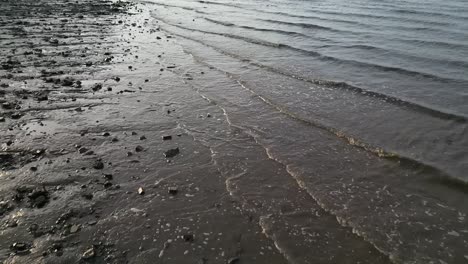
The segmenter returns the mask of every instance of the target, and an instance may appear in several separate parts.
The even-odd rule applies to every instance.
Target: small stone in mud
[[[110,141],[114,142],[118,142],[120,140],[118,138],[114,138]]]
[[[104,168],[104,163],[102,161],[98,160],[94,162],[93,167],[94,169],[98,169],[99,170]]]
[[[35,166],[31,167],[30,166],[30,170],[34,172],[37,171],[37,167],[33,167]]]
[[[76,233],[79,231],[80,226],[78,225],[72,225],[70,228],[70,232],[71,234]]]
[[[140,140],[145,140],[146,138],[144,135],[140,137]]]
[[[139,195],[143,195],[145,193],[142,187],[141,187],[139,188],[138,189],[138,193]]]
[[[172,136],[168,135],[164,136],[161,138],[165,141],[168,140],[172,140]]]
[[[177,148],[171,149],[170,149],[164,153],[164,154],[166,158],[170,158],[174,157],[180,153],[178,146]]]
[[[178,188],[176,187],[169,187],[168,189],[168,193],[172,195],[176,195],[178,192]]]
[[[10,247],[11,250],[18,254],[30,253],[29,252],[29,248],[30,246],[28,244],[19,242],[14,242]]]
[[[14,113],[11,115],[12,120],[13,119],[18,119],[22,117],[22,114],[18,112]]]
[[[93,65],[94,64],[90,61],[89,61],[84,64],[88,67],[89,67]]]
[[[120,77],[116,77],[113,79],[117,82],[121,81],[120,80]]]
[[[132,135],[137,135],[137,132],[133,132],[135,131],[131,132]]]
[[[94,91],[97,91],[101,89],[102,89],[102,84],[97,83],[99,84],[95,84],[90,88]]]
[[[105,189],[106,188],[110,188],[112,186],[112,182],[108,181],[107,180],[104,184]]]
[[[104,178],[107,180],[112,180],[113,179],[113,175],[111,174],[104,174]]]
[[[145,82],[149,82],[149,80],[147,79],[145,79]]]
[[[88,200],[91,200],[93,198],[93,194],[89,193],[83,193],[82,196],[83,197]]]
[[[108,87],[107,90],[108,91],[112,91],[112,87]]]
[[[230,258],[227,262],[227,264],[234,264],[239,263],[240,259],[239,257],[232,257],[234,258]]]
[[[144,148],[142,146],[138,145],[135,149],[136,152],[140,152],[144,150]]]
[[[127,152],[127,156],[129,157],[133,155],[133,153],[131,152]]]
[[[96,253],[95,255],[95,251],[93,247],[92,247],[88,249],[82,254],[82,259],[90,259],[94,257],[95,257]]]
[[[189,242],[193,242],[194,240],[194,235],[192,234],[185,234],[181,237],[185,240],[183,241]]]
[[[5,118],[4,117],[0,117],[0,122],[5,122]]]
[[[105,137],[111,136],[110,135],[110,133],[109,132],[105,132],[101,135]]]

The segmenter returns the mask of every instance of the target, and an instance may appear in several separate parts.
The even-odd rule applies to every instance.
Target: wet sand
[[[182,79],[171,73],[171,65],[164,65],[165,49],[171,47],[170,37],[148,27],[148,18],[134,5],[101,1],[60,1],[2,1],[0,10],[1,96],[2,105],[0,126],[2,142],[0,186],[1,214],[0,259],[7,263],[287,263],[262,231],[255,218],[241,210],[239,203],[229,195],[223,177],[213,165],[208,148],[188,134],[179,124],[178,119],[190,119],[204,123],[211,104],[193,92],[182,98],[173,98],[172,89],[188,89]],[[205,116],[202,120],[196,115],[180,116],[178,108],[189,106]]]

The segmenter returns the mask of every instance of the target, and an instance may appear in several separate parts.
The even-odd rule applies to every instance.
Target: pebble
[[[79,225],[72,225],[70,228],[70,233],[73,233],[71,234],[78,232],[80,227]]]
[[[174,157],[180,153],[180,151],[178,147],[177,148],[171,149],[170,149],[164,153],[164,154],[166,158],[170,158]]]
[[[139,188],[138,189],[138,193],[139,195],[143,195],[145,193],[142,187],[141,187]]]
[[[142,146],[138,145],[135,149],[136,152],[140,152],[144,150],[144,148]]]
[[[95,255],[95,251],[93,247],[92,247],[88,249],[82,254],[82,259],[89,259],[94,257]]]
[[[172,136],[168,135],[164,136],[162,136],[162,138],[164,141],[168,140],[172,140]]]
[[[178,188],[176,187],[169,187],[168,189],[168,193],[172,195],[176,195],[178,192]]]
[[[104,163],[102,161],[98,160],[94,162],[93,167],[94,169],[98,169],[99,170],[104,168]]]

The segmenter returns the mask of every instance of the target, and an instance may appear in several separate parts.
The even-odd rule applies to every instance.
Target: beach
[[[0,97],[1,101],[0,130],[2,149],[0,153],[0,259],[5,263],[356,263],[468,263],[468,240],[465,174],[467,137],[463,98],[450,110],[442,103],[427,104],[341,82],[327,82],[308,79],[293,70],[268,59],[275,54],[258,45],[266,45],[244,34],[235,39],[232,33],[215,34],[216,28],[204,25],[208,19],[199,17],[221,3],[200,1],[186,3],[148,2],[40,0],[34,2],[9,0],[0,3]],[[275,58],[292,56],[289,50]],[[255,46],[246,48],[239,40]]]

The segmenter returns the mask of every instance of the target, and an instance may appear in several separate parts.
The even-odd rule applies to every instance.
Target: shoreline
[[[268,93],[277,93],[275,89],[302,85],[299,79],[289,83],[284,78],[218,51],[212,47],[170,33],[156,15],[158,5],[105,1],[38,1],[33,3],[9,1],[2,3],[0,14],[1,48],[0,83],[2,110],[0,124],[2,141],[0,186],[0,259],[6,263],[290,263],[391,263],[444,261],[455,262],[464,260],[465,210],[458,206],[465,193],[452,193],[440,186],[432,187],[431,175],[419,166],[380,157],[316,126],[296,120],[268,101]],[[264,98],[259,88],[266,79],[271,87]],[[285,106],[293,89],[283,89]]]
[[[148,58],[137,54],[156,48],[164,54],[164,45],[143,39],[148,36],[168,40],[164,35],[148,28],[147,22],[135,6],[105,1],[98,2],[88,1],[78,3],[60,1],[38,1],[33,4],[4,2],[2,18],[2,32],[11,34],[11,43],[3,39],[2,57],[9,59],[2,61],[1,75],[3,116],[2,129],[1,179],[3,183],[0,190],[2,222],[0,259],[6,263],[153,263],[226,263],[254,262],[286,263],[284,259],[274,248],[273,243],[261,234],[261,229],[237,209],[238,205],[226,192],[224,182],[205,158],[198,158],[188,150],[206,153],[206,148],[195,141],[178,126],[170,93],[164,85],[177,80],[169,73],[170,65],[165,66],[160,57]],[[198,166],[182,171],[184,160],[197,161]],[[207,105],[201,98],[191,98],[193,105]],[[208,182],[201,184],[198,176],[210,176]],[[27,8],[35,8],[32,15]]]

